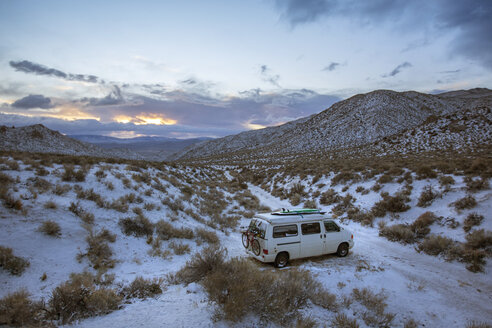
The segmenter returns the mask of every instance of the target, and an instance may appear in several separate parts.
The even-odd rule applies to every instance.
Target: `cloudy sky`
[[[123,137],[150,135],[183,138],[201,136],[219,137],[247,130],[276,125],[322,111],[335,102],[353,95],[378,89],[411,90],[436,93],[442,91],[480,87],[492,88],[492,1],[456,0],[360,0],[262,0],[104,1],[0,0],[0,124],[17,126],[40,123],[66,134],[96,134]]]

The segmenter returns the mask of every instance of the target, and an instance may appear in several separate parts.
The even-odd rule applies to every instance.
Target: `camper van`
[[[341,226],[319,209],[283,210],[265,214],[257,214],[251,221],[248,228],[242,231],[242,242],[248,253],[261,262],[273,262],[276,267],[285,267],[290,260],[334,253],[341,257],[346,256],[354,244],[352,233]]]

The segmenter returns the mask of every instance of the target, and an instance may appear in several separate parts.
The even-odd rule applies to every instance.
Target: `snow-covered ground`
[[[64,171],[62,164],[47,168],[49,175],[40,177],[53,185],[45,192],[40,192],[28,178],[36,178],[36,171],[28,170],[28,165],[20,163],[19,171],[4,166],[1,172],[13,178],[11,192],[14,197],[22,200],[23,210],[18,211],[0,206],[0,245],[13,248],[15,255],[28,259],[31,264],[21,276],[14,276],[0,269],[0,298],[25,287],[35,299],[47,299],[55,287],[68,279],[72,272],[93,271],[87,259],[77,262],[77,254],[85,251],[87,233],[80,218],[68,210],[71,203],[79,201],[81,208],[95,215],[94,231],[106,228],[117,235],[116,241],[109,244],[118,263],[107,272],[115,275],[115,286],[127,284],[136,277],[161,278],[180,269],[193,254],[205,246],[194,239],[178,241],[190,245],[191,253],[163,258],[149,255],[150,246],[145,239],[124,235],[118,223],[121,218],[135,217],[132,209],[138,206],[153,224],[162,219],[176,227],[203,228],[212,231],[211,218],[201,212],[199,180],[209,192],[206,185],[217,185],[228,205],[223,213],[229,215],[237,214],[242,216],[237,226],[248,223],[242,214],[249,210],[233,199],[235,190],[225,186],[234,180],[235,170],[222,171],[220,167],[193,169],[165,167],[159,168],[145,168],[138,172],[130,170],[124,164],[100,164],[92,166],[84,182],[63,182],[60,177]],[[308,270],[340,301],[355,288],[367,288],[387,295],[387,311],[396,315],[392,325],[401,327],[411,317],[423,327],[463,327],[471,320],[492,323],[492,265],[489,260],[482,273],[471,273],[462,262],[447,262],[443,259],[417,252],[414,245],[404,245],[386,240],[378,235],[377,223],[373,228],[344,219],[341,223],[354,233],[355,246],[347,258],[339,258],[333,255],[295,261],[289,266]],[[212,317],[216,305],[209,302],[207,295],[198,283],[187,285],[165,285],[163,294],[147,300],[136,300],[107,315],[90,318],[74,323],[75,327],[222,327],[235,326],[244,327],[261,326],[248,318],[241,323],[213,322]],[[479,203],[474,209],[458,212],[448,204],[467,195],[462,176],[453,176],[456,184],[427,208],[416,207],[418,197],[425,186],[432,185],[437,190],[441,190],[437,179],[414,180],[409,210],[396,216],[389,215],[377,220],[392,223],[412,223],[422,212],[431,211],[440,216],[455,218],[462,225],[454,229],[433,224],[431,229],[433,233],[450,237],[457,241],[464,241],[463,220],[471,211],[481,214],[486,218],[478,228],[492,231],[492,191],[484,190],[473,194]],[[342,196],[348,193],[357,198],[354,205],[369,210],[374,203],[381,199],[380,192],[386,191],[393,194],[403,187],[397,183],[386,183],[379,192],[371,191],[365,195],[354,191],[359,185],[369,190],[375,183],[378,177],[352,184],[343,192],[344,185],[330,186],[333,175],[326,175],[315,184],[326,184],[320,189],[310,184],[311,178],[292,177],[277,181],[279,186],[288,189],[295,183],[302,183],[310,196],[316,189],[322,193],[331,187]],[[127,213],[99,207],[93,200],[77,199],[76,188],[92,189],[109,202],[131,193],[141,196],[143,202],[131,204]],[[239,232],[235,229],[217,227],[216,232],[230,257],[247,256],[242,246]],[[259,199],[261,204],[272,209],[293,207],[287,199],[280,199],[258,186],[248,183],[248,190]],[[322,326],[329,324],[335,313],[312,305],[302,311]],[[40,224],[47,219],[57,222],[61,228],[61,238],[50,237],[38,231]],[[353,304],[339,311],[357,319],[361,327],[365,327],[360,306]],[[71,190],[61,196],[51,192],[56,184],[71,185]],[[131,176],[149,173],[152,182],[138,182]],[[174,212],[165,202],[182,202],[182,209]],[[188,199],[184,191],[186,186],[192,188],[194,194]],[[43,207],[49,200],[57,205],[56,209]],[[275,270],[273,266],[260,264],[261,270]],[[151,185],[158,182],[165,187],[165,192]],[[162,242],[162,249],[167,249],[172,240]],[[154,204],[154,209],[144,209],[144,204]],[[103,170],[106,176],[97,178],[96,173]],[[190,216],[191,212],[199,215],[200,221]],[[329,213],[331,206],[320,206]],[[109,182],[115,187],[111,191],[108,187]],[[44,272],[47,280],[40,281]],[[319,201],[319,196],[311,198]]]

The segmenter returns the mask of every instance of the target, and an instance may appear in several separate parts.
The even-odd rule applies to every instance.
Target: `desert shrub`
[[[371,190],[373,190],[375,192],[380,192],[378,191],[382,189],[382,185],[379,184],[379,183],[374,184],[371,188]]]
[[[311,296],[311,301],[315,304],[333,312],[337,311],[339,306],[337,302],[337,298],[335,294],[333,294],[322,288],[318,290]]]
[[[189,283],[201,281],[206,276],[212,272],[217,271],[223,266],[225,265],[225,257],[227,254],[227,250],[223,248],[214,245],[202,249],[200,252],[195,253],[182,269],[177,272],[171,279],[173,282],[189,284]]]
[[[386,193],[382,193],[383,199],[375,203],[371,211],[375,217],[384,217],[387,212],[394,213],[404,212],[410,209],[410,206],[405,203],[411,200],[402,194],[398,192],[395,196],[391,196]]]
[[[303,207],[306,208],[317,208],[317,205],[316,200],[306,200]]]
[[[472,196],[470,195],[468,195],[464,197],[450,204],[450,205],[454,206],[457,211],[465,209],[469,209],[474,208],[477,204],[477,203],[476,199]]]
[[[467,189],[470,192],[476,192],[489,189],[489,182],[487,178],[482,178],[474,179],[470,177],[466,177],[465,176],[464,181],[466,183]]]
[[[412,318],[409,319],[404,322],[404,328],[417,328],[419,326],[418,322],[417,322]]]
[[[344,213],[352,208],[353,208],[353,203],[355,199],[351,194],[347,193],[344,197],[341,198],[339,203],[332,209],[332,212],[337,215],[340,216]]]
[[[217,235],[214,231],[210,231],[202,228],[199,228],[195,230],[195,232],[198,239],[198,240],[211,244],[218,244],[221,242],[220,241]]]
[[[38,191],[39,193],[43,193],[48,191],[52,188],[53,184],[48,181],[44,179],[37,177],[33,178],[28,179]]]
[[[20,199],[16,199],[15,197],[8,193],[6,193],[2,196],[3,200],[4,206],[9,209],[13,209],[19,211],[23,209],[23,204],[21,200]]]
[[[48,221],[44,221],[40,227],[39,230],[47,235],[54,237],[59,237],[61,234],[61,229],[58,223],[54,221],[50,220],[46,220]]]
[[[189,245],[181,243],[171,242],[170,242],[168,246],[171,248],[176,255],[183,255],[189,253],[190,253],[191,249],[190,249]]]
[[[341,197],[334,189],[328,189],[328,190],[321,194],[320,201],[319,199],[320,204],[325,205],[330,205],[340,201]]]
[[[351,319],[345,314],[343,313],[339,313],[341,314],[337,314],[332,320],[331,323],[331,327],[336,328],[359,328],[359,324],[358,324],[356,319],[355,318]]]
[[[477,226],[481,224],[484,219],[484,216],[477,213],[470,213],[466,218],[464,221],[463,229],[465,232],[469,232],[472,228],[473,226]]]
[[[154,210],[155,206],[155,204],[153,203],[145,203],[143,207],[146,211],[150,211]]]
[[[123,233],[128,236],[142,237],[151,235],[153,232],[154,226],[144,215],[138,215],[134,218],[125,218],[119,220],[119,224],[121,228]]]
[[[451,185],[455,184],[455,181],[453,177],[451,176],[442,176],[439,178],[439,182],[441,186],[446,187],[447,187]]]
[[[428,234],[430,230],[429,226],[433,224],[437,219],[437,217],[431,212],[426,212],[422,214],[410,225],[411,230],[415,233],[416,237],[421,238]]]
[[[55,209],[57,208],[57,204],[53,201],[49,201],[45,203],[44,208],[47,209]]]
[[[301,196],[299,194],[295,194],[290,196],[290,200],[289,200],[292,206],[296,206],[300,204],[301,200]]]
[[[363,313],[362,316],[364,321],[368,326],[377,327],[390,327],[395,315],[390,313],[386,313],[384,312],[387,305],[385,301],[388,297],[381,292],[376,294],[367,288],[360,289],[354,288],[351,295],[353,299],[357,301],[365,307],[368,311]]]
[[[391,241],[395,241],[400,242],[404,244],[413,243],[415,240],[415,235],[410,226],[403,224],[397,224],[390,226],[382,226],[379,231],[379,235],[384,237]]]
[[[344,184],[350,181],[355,182],[359,181],[361,178],[359,174],[347,171],[342,171],[333,177],[331,181],[331,185],[334,186],[338,184]]]
[[[476,250],[477,249],[482,249],[491,251],[490,248],[492,245],[492,231],[487,231],[483,229],[479,229],[481,230],[475,230],[465,236],[466,241],[465,246],[467,248]]]
[[[321,288],[320,284],[313,279],[308,271],[294,270],[276,272],[262,271],[253,263],[246,259],[233,258],[226,264],[209,273],[204,279],[202,283],[209,296],[209,299],[219,305],[215,317],[235,322],[239,321],[247,315],[252,314],[258,316],[262,322],[272,321],[286,326],[300,316],[299,309],[305,306],[310,298]],[[236,283],[241,280],[241,284]]]
[[[388,183],[393,181],[393,177],[391,175],[387,174],[382,174],[384,175],[381,175],[377,181],[378,184],[383,184]]]
[[[163,240],[168,240],[172,238],[190,239],[194,239],[194,233],[192,229],[186,228],[176,228],[170,223],[163,220],[159,220],[155,225],[155,229],[158,237]]]
[[[68,192],[71,188],[71,186],[67,184],[57,184],[52,191],[54,195],[55,194],[58,195],[62,195]]]
[[[16,327],[28,327],[43,326],[43,306],[41,302],[34,302],[29,298],[29,294],[26,290],[22,289],[16,292],[11,293],[0,299],[0,325],[6,325]]]
[[[432,187],[431,185],[428,185],[424,187],[422,192],[418,200],[417,206],[422,207],[427,207],[431,205],[434,200],[438,197],[439,197],[439,193],[435,192]]]
[[[420,166],[416,169],[417,179],[419,180],[428,179],[432,179],[437,178],[437,174],[431,167],[427,166]]]
[[[62,181],[71,182],[81,182],[85,181],[87,171],[82,168],[76,171],[72,165],[65,165],[64,168],[64,172],[62,175]]]
[[[418,246],[418,250],[423,252],[427,254],[436,256],[441,254],[446,255],[447,251],[453,246],[454,242],[451,238],[435,235],[430,235],[423,240]]]
[[[361,193],[366,190],[365,189],[363,186],[358,186],[355,191],[358,193]]]
[[[124,197],[121,197],[117,199],[111,202],[111,203],[106,206],[109,208],[115,210],[119,212],[124,213],[128,212],[129,208],[129,204],[128,206],[127,201]]]
[[[489,324],[485,322],[471,321],[466,324],[465,328],[492,328],[492,325]]]
[[[373,226],[373,223],[375,218],[372,212],[371,211],[361,210],[360,208],[352,207],[347,211],[347,215],[349,219],[360,223],[365,226]]]
[[[70,279],[54,289],[48,302],[50,309],[50,317],[56,320],[60,320],[62,324],[66,324],[76,320],[108,313],[117,310],[122,298],[113,289],[96,286],[97,278],[90,273],[85,272],[78,274],[71,274]]]
[[[89,235],[86,239],[88,245],[86,253],[78,253],[78,258],[79,262],[83,257],[87,257],[91,263],[94,269],[104,272],[109,268],[113,268],[116,262],[113,258],[112,260],[113,251],[108,244],[108,242],[114,242],[116,238],[116,235],[112,234],[107,230],[103,229],[100,233],[96,234],[91,231],[90,230]]]
[[[181,200],[179,199],[165,198],[161,200],[162,204],[168,207],[175,213],[177,213],[180,211],[184,211],[184,205],[183,205]],[[209,204],[207,208],[207,206],[204,201],[204,203],[202,203],[203,207],[205,207],[210,210],[210,212],[216,213],[215,212],[215,210],[211,210],[214,206],[214,204]]]
[[[29,265],[29,261],[23,258],[14,255],[12,248],[5,247],[0,245],[0,265],[3,269],[9,271],[13,275],[21,275]]]
[[[163,291],[161,287],[162,283],[162,280],[154,279],[153,280],[147,279],[142,278],[144,277],[137,276],[129,286],[124,287],[120,294],[127,299],[135,298],[144,299],[149,297],[153,297],[162,293]]]
[[[84,199],[89,200],[95,202],[98,206],[102,208],[106,206],[106,203],[100,194],[96,193],[93,188],[86,190],[81,190],[77,193],[77,197],[81,199]]]

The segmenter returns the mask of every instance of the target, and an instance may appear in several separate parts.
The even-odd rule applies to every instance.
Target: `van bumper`
[[[261,253],[259,256],[255,255],[252,251],[248,249],[246,252],[248,255],[256,259],[261,262],[266,263],[274,262],[277,254],[265,254]]]

